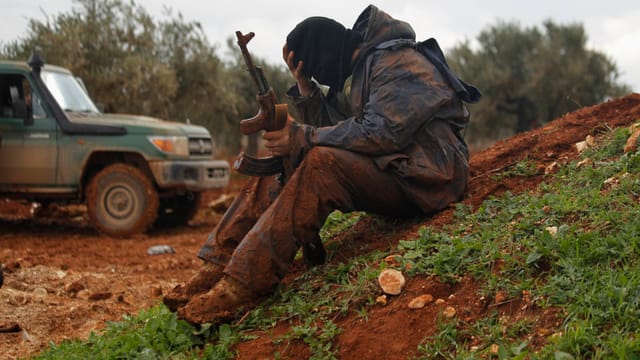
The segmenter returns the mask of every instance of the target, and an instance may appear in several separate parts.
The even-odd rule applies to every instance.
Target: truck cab
[[[147,230],[153,225],[181,225],[189,221],[196,212],[202,191],[226,186],[229,180],[229,165],[226,161],[213,159],[214,145],[209,131],[205,127],[127,114],[104,114],[98,110],[81,81],[66,69],[43,63],[39,56],[33,56],[28,63],[0,61],[0,196],[27,199],[42,202],[61,201],[86,203],[89,222],[100,232],[113,236],[124,237]]]

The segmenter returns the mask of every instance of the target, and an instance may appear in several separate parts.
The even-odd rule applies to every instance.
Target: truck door
[[[0,74],[0,191],[7,190],[15,191],[36,192],[45,186],[55,186],[58,154],[58,126],[56,120],[46,112],[46,106],[42,106],[40,97],[32,88],[27,78],[21,74]],[[25,123],[25,111],[32,113],[33,119],[33,124]]]

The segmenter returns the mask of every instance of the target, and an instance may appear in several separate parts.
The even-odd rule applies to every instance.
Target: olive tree
[[[619,74],[615,63],[603,53],[588,47],[586,34],[581,24],[559,25],[547,20],[541,27],[522,28],[518,23],[501,22],[482,31],[477,38],[477,46],[472,46],[468,40],[456,46],[448,53],[449,63],[463,79],[479,87],[484,97],[478,104],[471,107],[472,119],[467,135],[468,142],[480,147],[498,139],[539,126],[568,112],[584,106],[592,105],[629,92],[629,88],[618,83]]]

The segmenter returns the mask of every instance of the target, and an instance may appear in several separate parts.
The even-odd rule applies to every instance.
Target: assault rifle
[[[261,67],[254,65],[251,56],[248,51],[247,46],[248,42],[256,35],[252,32],[244,35],[239,31],[236,31],[237,43],[241,50],[247,69],[257,86],[258,91],[257,98],[260,107],[258,112],[254,117],[240,121],[241,132],[246,135],[252,134],[264,130],[269,131],[280,130],[285,126],[288,116],[287,104],[278,103],[274,90],[270,86],[264,75]],[[282,180],[286,181],[293,171],[288,160],[282,157],[253,157],[241,151],[234,163],[234,169],[243,174],[253,176],[268,176],[280,174],[284,177]]]

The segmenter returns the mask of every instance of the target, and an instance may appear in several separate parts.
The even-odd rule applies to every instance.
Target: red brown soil
[[[0,292],[0,358],[32,357],[46,348],[49,342],[57,343],[65,339],[83,338],[104,328],[107,321],[120,321],[125,314],[134,314],[159,302],[163,293],[189,278],[197,269],[200,263],[195,254],[221,215],[204,206],[189,226],[154,231],[122,240],[99,235],[85,223],[81,206],[58,207],[47,216],[32,216],[30,203],[0,199],[0,261],[5,267],[5,280]],[[546,312],[529,304],[526,298],[508,299],[502,304],[496,304],[495,298],[479,296],[477,290],[480,286],[468,277],[453,285],[445,284],[432,277],[410,278],[403,294],[390,298],[386,306],[375,306],[369,310],[366,320],[354,314],[334,320],[343,331],[336,340],[340,358],[387,359],[405,359],[417,354],[417,346],[427,337],[436,333],[436,316],[446,305],[455,308],[459,319],[470,323],[496,309],[509,321],[524,318],[535,319],[537,323],[532,339],[534,344],[543,344],[546,336],[559,326],[554,311]],[[576,158],[578,154],[575,145],[589,135],[597,137],[606,129],[630,125],[640,119],[640,93],[630,95],[568,114],[542,127],[499,142],[492,147],[472,154],[469,190],[463,202],[476,206],[489,196],[507,192],[518,193],[534,188],[545,179],[545,173]],[[392,250],[399,240],[408,238],[424,225],[436,227],[450,222],[453,217],[453,207],[427,218],[408,222],[388,223],[381,228],[371,217],[365,217],[336,240],[340,242],[330,257],[332,262],[341,262],[354,254],[374,250]],[[291,325],[279,324],[268,333],[257,333],[258,338],[238,344],[237,349],[240,359],[271,358],[277,350],[282,358],[307,358],[310,354],[306,345],[299,341],[274,344],[273,338],[288,331]],[[537,164],[538,175],[524,177],[498,177],[490,176],[526,159]],[[442,305],[430,305],[421,310],[407,309],[409,299],[426,292],[444,300]],[[242,185],[244,180],[234,180],[227,189],[206,193],[204,204],[224,193],[235,194]],[[154,245],[170,245],[176,250],[175,254],[147,255],[147,249]],[[287,282],[304,270],[302,264],[296,263]]]

